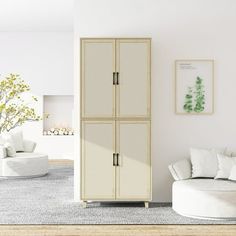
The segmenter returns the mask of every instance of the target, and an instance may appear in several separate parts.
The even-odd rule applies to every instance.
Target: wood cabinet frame
[[[115,122],[115,130],[113,134],[117,136],[117,125],[119,122],[130,123],[145,123],[149,126],[148,149],[148,157],[150,161],[150,197],[146,198],[139,198],[138,196],[135,198],[131,198],[119,199],[118,201],[144,201],[146,202],[145,206],[148,207],[148,203],[152,198],[152,178],[151,155],[151,39],[149,38],[81,38],[81,42],[80,59],[81,57],[80,66],[81,70],[80,71],[80,122],[81,131],[80,138],[81,151],[80,149],[80,171],[81,184],[83,179],[82,173],[83,169],[83,136],[84,132],[83,127],[83,123],[98,123]],[[83,98],[84,83],[83,66],[83,58],[84,54],[83,45],[86,42],[111,42],[112,39],[115,43],[113,48],[113,52],[115,56],[114,72],[119,71],[119,63],[117,62],[119,47],[119,41],[126,42],[148,42],[148,57],[147,59],[149,68],[147,78],[148,79],[147,86],[147,115],[121,116],[123,117],[117,116],[117,105],[119,97],[118,91],[119,87],[114,85],[113,90],[113,116],[90,116],[88,117],[84,116],[84,106],[85,106]],[[102,199],[95,197],[88,199],[83,197],[83,183],[80,187],[81,191],[81,200],[83,200],[86,207],[86,202],[90,200],[107,201],[109,200],[107,199]],[[117,182],[116,176],[117,168],[115,168],[115,174],[114,181]],[[115,151],[119,150],[115,141]],[[116,197],[114,199],[110,199],[109,201],[117,201]]]

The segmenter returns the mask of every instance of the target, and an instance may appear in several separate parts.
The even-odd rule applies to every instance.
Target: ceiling
[[[0,31],[38,31],[73,31],[73,10],[74,0],[0,0]]]

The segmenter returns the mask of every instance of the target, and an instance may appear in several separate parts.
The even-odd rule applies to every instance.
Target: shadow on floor
[[[141,208],[139,207],[144,207],[144,202],[102,202],[100,203],[99,203],[101,207],[122,207],[120,208],[127,207],[132,207],[132,208],[136,207]],[[167,207],[171,207],[173,205],[170,203],[160,203],[150,202],[149,204],[149,208]],[[89,204],[91,204],[90,202]]]

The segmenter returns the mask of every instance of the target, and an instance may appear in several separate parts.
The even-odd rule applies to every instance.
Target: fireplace
[[[65,136],[70,135],[74,135],[73,124],[73,96],[71,95],[44,95],[43,98],[43,135],[57,135],[55,136],[61,135]]]

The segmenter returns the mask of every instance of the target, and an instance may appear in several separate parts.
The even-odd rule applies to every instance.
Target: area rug
[[[80,203],[73,201],[73,166],[56,166],[51,167],[48,175],[40,178],[11,180],[0,179],[0,224],[236,224],[236,221],[226,221],[200,220],[183,217],[175,213],[172,209],[170,204],[151,203],[149,209],[145,209],[142,203],[89,203],[88,208],[83,209]]]

